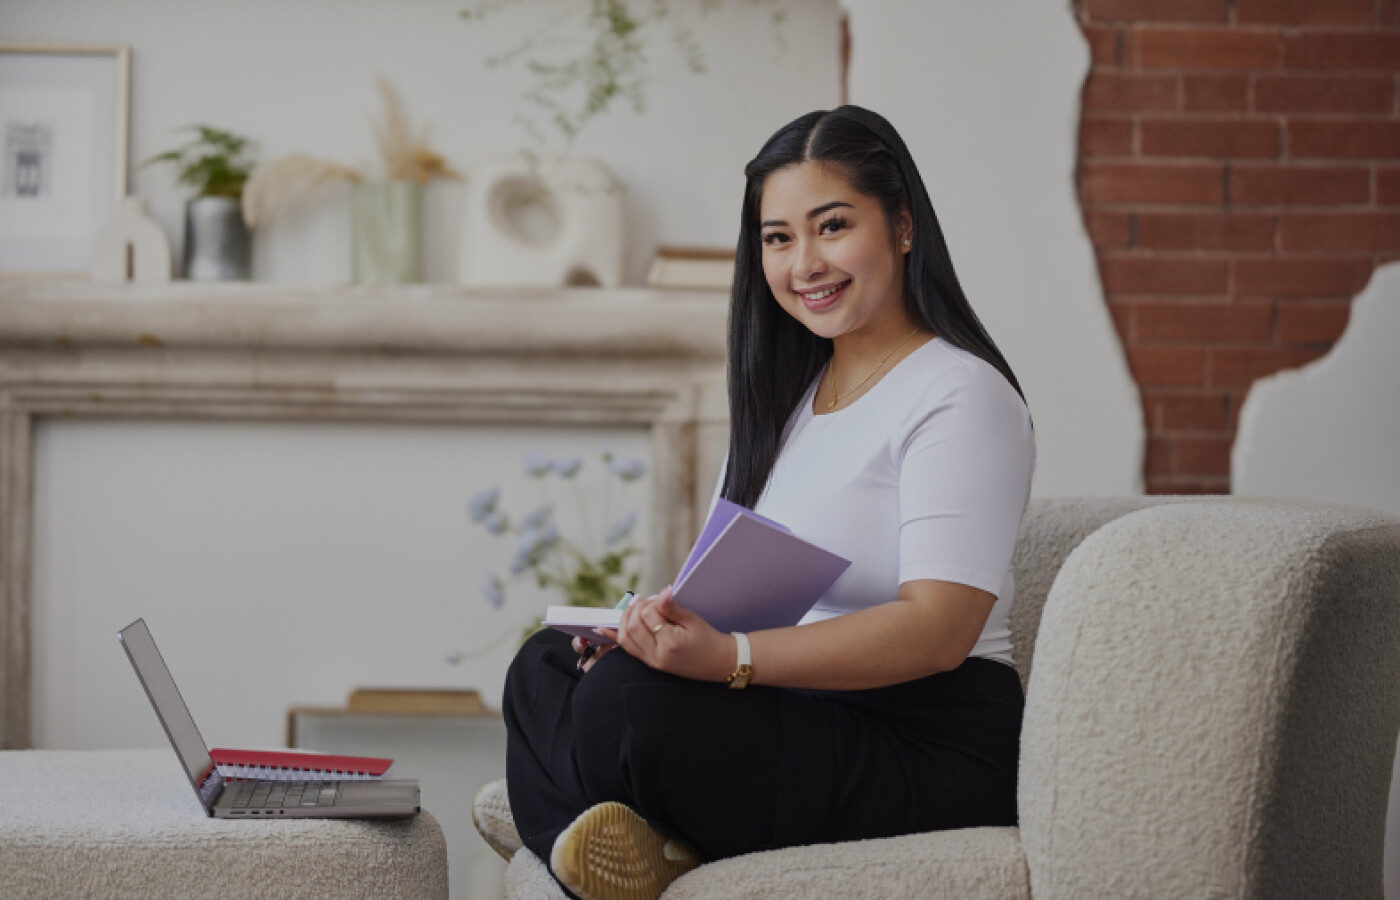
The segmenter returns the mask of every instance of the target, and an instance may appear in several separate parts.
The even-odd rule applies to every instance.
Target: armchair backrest
[[[1032,498],[1022,519],[1012,563],[1015,586],[1015,597],[1009,623],[1013,648],[1012,656],[1025,689],[1028,685],[1042,611],[1052,583],[1070,553],[1087,537],[1109,522],[1141,509],[1166,503],[1195,502],[1209,498],[1190,495],[1158,495],[1119,497],[1066,497]]]
[[[1022,654],[1030,670],[1020,772],[1020,827],[1034,896],[1039,900],[1074,897],[1380,897],[1387,792],[1400,717],[1400,520],[1374,511],[1337,504],[1231,497],[1044,501],[1031,511],[1024,553],[1049,561],[1069,546],[1040,610],[1036,600],[1045,571],[1016,571]],[[1034,612],[1040,626],[1025,632]],[[1091,529],[1096,514],[1107,523]]]

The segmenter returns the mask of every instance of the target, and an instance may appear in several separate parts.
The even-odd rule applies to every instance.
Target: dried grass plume
[[[295,154],[260,165],[253,170],[244,188],[243,210],[246,223],[251,227],[268,220],[279,212],[339,182],[359,183],[369,179],[363,172],[337,163],[300,154]],[[434,178],[461,179],[461,175],[449,165],[443,157],[428,147],[428,130],[426,124],[415,135],[399,96],[387,78],[380,74],[377,80],[384,107],[382,119],[370,124],[379,152],[385,180],[424,183]]]

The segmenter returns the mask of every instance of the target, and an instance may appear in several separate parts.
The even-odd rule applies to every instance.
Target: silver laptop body
[[[118,632],[120,641],[207,815],[219,818],[250,818],[408,816],[420,812],[420,792],[418,780],[311,781],[261,781],[225,780],[219,772],[142,618]]]

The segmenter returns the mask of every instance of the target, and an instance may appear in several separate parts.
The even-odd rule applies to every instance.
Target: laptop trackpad
[[[416,810],[420,803],[420,790],[418,782],[414,780],[376,780],[372,781],[342,781],[336,806],[355,808],[394,808]]]

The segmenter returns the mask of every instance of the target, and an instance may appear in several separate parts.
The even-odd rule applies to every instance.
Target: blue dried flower
[[[490,487],[477,492],[470,500],[468,506],[469,515],[473,522],[483,522],[494,510],[500,496],[499,487]]]
[[[563,477],[569,478],[575,475],[581,467],[582,463],[582,459],[578,457],[572,457],[555,461],[554,466],[554,471]]]
[[[525,454],[524,459],[524,467],[526,472],[533,477],[542,477],[548,474],[553,468],[553,462],[546,454],[536,451]]]
[[[498,535],[504,533],[509,527],[509,521],[507,517],[498,511],[493,511],[485,518],[484,525],[489,533]]]
[[[482,577],[481,588],[483,595],[493,609],[500,609],[505,601],[504,584],[500,578],[492,573],[485,573]]]
[[[637,520],[637,513],[629,512],[617,520],[609,530],[605,538],[607,546],[611,547],[626,538],[634,528]]]
[[[615,457],[609,463],[611,470],[625,482],[635,481],[646,473],[646,465],[640,460],[624,457]]]
[[[538,508],[525,517],[521,522],[522,529],[537,530],[541,528],[549,519],[552,512],[552,506],[545,505]]]

